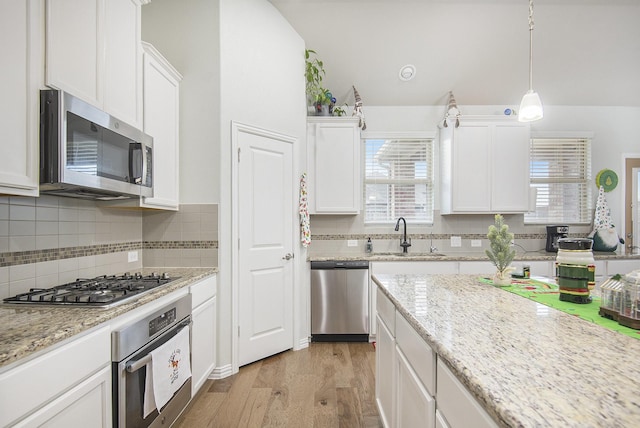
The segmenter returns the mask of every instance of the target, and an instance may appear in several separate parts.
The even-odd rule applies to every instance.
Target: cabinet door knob
[[[289,260],[295,257],[294,256],[292,253],[287,253],[286,255],[281,258],[284,260]]]

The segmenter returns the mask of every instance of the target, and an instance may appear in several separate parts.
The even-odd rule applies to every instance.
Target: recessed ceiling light
[[[399,72],[399,78],[404,81],[408,81],[412,79],[415,75],[416,73],[416,69],[414,65],[409,64],[402,67]]]

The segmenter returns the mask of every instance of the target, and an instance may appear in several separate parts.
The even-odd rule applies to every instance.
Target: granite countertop
[[[385,275],[373,276],[381,291],[390,298],[395,306],[483,406],[499,425],[506,427],[560,426],[565,427],[621,427],[640,426],[640,400],[638,394],[640,367],[635,360],[640,353],[640,341],[478,281],[476,275]]]
[[[217,272],[217,268],[163,268],[163,271],[177,279],[163,286],[158,287],[137,299],[109,308],[101,308],[45,306],[23,304],[0,304],[0,369],[17,361],[108,321],[161,297],[187,286],[207,276]],[[140,270],[143,275],[150,274],[155,269],[149,268]]]
[[[349,253],[313,254],[308,255],[308,261],[319,261],[336,260],[341,261],[358,260],[381,261],[490,261],[484,252],[485,251],[471,252],[426,253],[409,251],[406,255],[399,252]],[[557,253],[542,251],[517,252],[515,259],[517,261],[542,261],[546,260],[553,261],[557,258]],[[627,260],[636,259],[640,261],[640,255],[630,255],[620,254],[613,252],[593,252],[594,260]]]

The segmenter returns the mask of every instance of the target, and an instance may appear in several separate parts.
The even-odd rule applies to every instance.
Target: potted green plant
[[[500,214],[496,214],[494,219],[495,223],[489,226],[487,236],[490,242],[490,249],[484,251],[496,268],[496,272],[493,279],[494,285],[511,285],[510,272],[515,268],[509,267],[515,256],[515,250],[510,247],[515,234],[509,232],[509,227],[504,222],[504,217]]]
[[[332,108],[336,101],[330,91],[322,86],[322,81],[325,74],[324,65],[322,61],[317,58],[317,54],[313,49],[305,49],[305,66],[306,92],[309,105],[313,108],[308,112],[313,115],[332,115]]]

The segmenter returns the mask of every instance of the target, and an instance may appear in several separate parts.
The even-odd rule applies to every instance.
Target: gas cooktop
[[[109,307],[123,303],[132,298],[139,297],[143,294],[150,291],[159,286],[164,285],[179,278],[170,278],[167,273],[154,273],[144,276],[139,273],[126,273],[122,275],[102,276],[89,279],[77,279],[76,281],[46,289],[32,289],[28,292],[4,299],[4,303],[15,303],[46,305],[65,305],[85,307]]]

